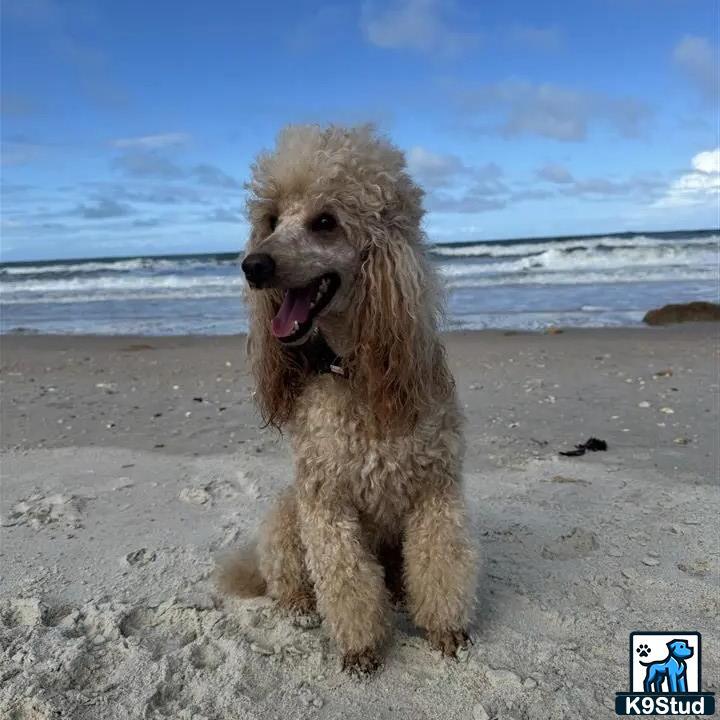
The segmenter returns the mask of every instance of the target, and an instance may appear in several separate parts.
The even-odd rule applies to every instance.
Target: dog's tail
[[[264,595],[267,589],[267,584],[260,571],[257,554],[257,547],[253,545],[231,556],[226,557],[220,560],[216,574],[216,582],[222,592],[245,598],[256,597]]]

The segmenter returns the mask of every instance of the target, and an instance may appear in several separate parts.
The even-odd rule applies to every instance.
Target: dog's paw
[[[432,648],[440,651],[444,657],[454,657],[459,649],[467,647],[470,641],[468,634],[463,630],[446,630],[442,631],[430,631],[428,634],[428,640]]]
[[[373,650],[368,649],[358,652],[348,652],[343,656],[342,663],[342,670],[351,674],[359,676],[368,676],[377,670],[381,664],[380,660]]]
[[[293,625],[305,629],[311,629],[319,627],[322,623],[322,619],[316,609],[316,602],[314,594],[310,593],[297,593],[290,596],[284,596],[277,598],[277,606],[283,614],[285,614]]]
[[[312,615],[316,613],[316,601],[315,597],[312,593],[298,592],[291,595],[286,595],[282,596],[277,599],[277,605],[283,610],[293,615]]]
[[[651,651],[650,647],[645,644],[640,644],[636,649],[637,654],[638,653],[639,657],[643,658],[648,657]]]

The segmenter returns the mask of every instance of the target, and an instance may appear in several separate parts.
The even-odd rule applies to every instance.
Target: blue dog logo
[[[667,657],[662,661],[648,662],[639,661],[646,667],[646,673],[643,685],[645,693],[687,693],[686,675],[687,671],[686,659],[693,656],[693,649],[687,645],[687,641],[679,639],[674,639],[667,643],[668,653]],[[663,683],[667,683],[667,687],[663,688]]]
[[[663,716],[709,716],[715,713],[715,693],[702,691],[701,661],[702,657],[702,638],[700,632],[676,630],[672,631],[634,631],[629,634],[629,669],[630,681],[628,691],[615,693],[615,711],[617,715],[628,716],[650,715]]]

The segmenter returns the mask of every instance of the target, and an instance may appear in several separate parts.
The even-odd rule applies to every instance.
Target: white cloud
[[[632,98],[615,97],[568,88],[548,83],[536,84],[520,80],[508,79],[497,83],[485,85],[461,94],[461,99],[467,112],[491,118],[496,121],[479,129],[509,137],[537,135],[563,141],[583,141],[587,136],[589,127],[593,124],[603,123],[623,137],[636,137],[642,134],[644,123],[650,113],[648,108],[641,102]]]
[[[240,184],[232,177],[217,167],[208,163],[203,163],[193,167],[190,171],[190,175],[202,184],[222,188],[239,188]]]
[[[503,170],[493,162],[477,166],[468,166],[457,155],[436,153],[416,145],[407,152],[408,168],[411,175],[428,191],[427,206],[432,211],[460,213],[472,213],[498,209],[505,206],[510,190],[502,180]]]
[[[100,220],[123,217],[132,213],[132,208],[128,205],[124,203],[120,203],[111,198],[99,198],[90,204],[83,204],[79,205],[75,212],[81,217],[85,219],[96,220]]]
[[[656,176],[637,176],[623,178],[613,177],[595,177],[577,178],[566,166],[555,163],[549,163],[535,171],[538,179],[556,186],[553,191],[559,196],[575,196],[592,201],[609,200],[620,197],[633,198],[642,201],[649,201],[655,198],[665,190],[667,184]]]
[[[456,155],[436,153],[421,146],[416,146],[407,151],[408,170],[428,191],[426,204],[429,211],[455,214],[468,213],[472,214],[498,210],[518,203],[566,197],[576,197],[583,201],[596,202],[624,199],[648,204],[666,192],[668,183],[656,176],[608,177],[595,177],[577,178],[564,164],[548,163],[536,170],[535,175],[542,183],[538,183],[507,179],[499,166],[493,162],[482,165],[470,165]],[[700,153],[696,161],[705,168],[712,161]]]
[[[674,181],[664,196],[655,205],[659,207],[672,207],[711,204],[720,207],[720,148],[702,152],[695,155],[690,162],[695,170],[682,175]]]
[[[475,45],[479,40],[479,34],[460,32],[451,28],[441,11],[442,4],[437,0],[396,0],[388,3],[380,3],[373,1],[365,2],[362,7],[361,28],[365,37],[371,44],[388,49],[408,49],[427,52],[434,51],[449,54],[454,54]]]
[[[115,147],[122,148],[131,148],[154,149],[185,145],[190,141],[190,134],[179,132],[171,132],[173,133],[156,134],[136,137],[115,139],[111,142]]]
[[[692,158],[692,164],[697,172],[707,174],[720,173],[720,148],[714,150],[701,152],[696,155]]]
[[[717,100],[720,87],[719,61],[717,48],[713,48],[706,38],[687,35],[676,46],[673,53],[673,59],[684,71],[692,83],[696,85],[704,99],[712,101]]]
[[[467,175],[471,172],[456,155],[448,154],[444,155],[435,153],[417,145],[407,152],[408,171],[420,182],[431,187],[441,187],[461,175]]]
[[[180,133],[171,135],[151,136],[115,141],[123,150],[112,162],[113,167],[122,171],[125,175],[136,178],[169,180],[192,179],[202,185],[228,189],[240,188],[240,182],[216,166],[209,163],[201,163],[189,168],[179,165],[166,150],[173,147],[172,142],[181,142]]]
[[[212,222],[229,223],[238,223],[242,222],[242,217],[240,213],[232,209],[221,207],[216,207],[211,213],[206,216],[207,220]]]
[[[567,168],[558,164],[552,163],[544,166],[537,171],[537,176],[546,181],[557,184],[568,184],[574,182],[573,176]]]
[[[177,163],[164,155],[153,150],[148,151],[135,148],[124,152],[118,157],[113,160],[113,166],[129,176],[139,178],[155,178],[167,180],[183,178],[186,173]]]

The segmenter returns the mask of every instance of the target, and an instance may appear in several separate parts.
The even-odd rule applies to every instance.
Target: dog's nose
[[[250,285],[257,287],[261,287],[272,279],[275,271],[275,263],[273,259],[270,255],[263,253],[252,253],[243,260],[241,267]]]

